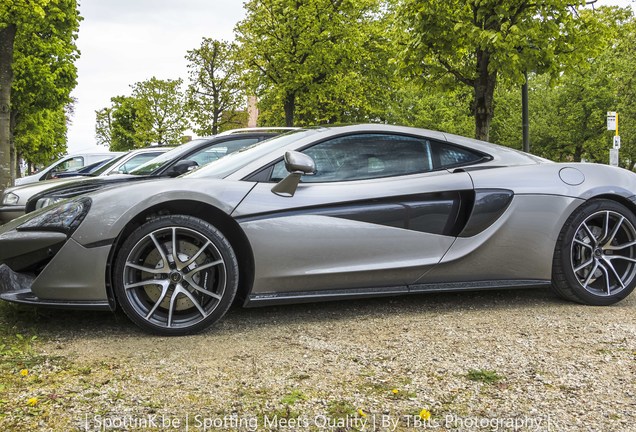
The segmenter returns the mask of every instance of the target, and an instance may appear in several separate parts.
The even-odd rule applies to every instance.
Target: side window
[[[476,162],[484,158],[483,156],[472,152],[466,149],[457,147],[446,143],[434,142],[432,148],[432,152],[436,163],[435,164],[436,168],[451,168]]]
[[[316,174],[312,176],[303,176],[302,182],[327,182],[359,180],[413,174],[429,171],[434,168],[429,140],[399,135],[381,134],[361,134],[341,137],[326,141],[306,149],[302,152],[313,158],[316,164]],[[271,180],[276,181],[282,179],[288,174],[282,161],[274,166],[272,173]]]
[[[43,176],[39,179],[42,180],[57,178],[57,174],[59,173],[78,169],[84,166],[84,157],[72,157],[74,158],[64,160],[56,165]]]
[[[54,169],[55,171],[59,172],[79,169],[84,166],[84,157],[74,157],[74,158],[66,160],[57,165]]]
[[[205,148],[201,149],[187,157],[187,160],[195,161],[200,166],[206,165],[208,163],[214,161],[234,152],[251,145],[259,141],[259,138],[243,138],[245,139],[240,139],[225,141],[221,143],[217,143]]]
[[[123,165],[119,167],[118,172],[126,174],[138,166],[148,161],[149,161],[162,154],[162,152],[153,153],[155,152],[151,152],[149,153],[145,153],[136,155],[131,158]]]

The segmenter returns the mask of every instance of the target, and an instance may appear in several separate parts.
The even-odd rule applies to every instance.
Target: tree
[[[252,72],[247,81],[253,84],[255,93],[266,93],[264,99],[282,104],[285,124],[292,127],[295,123],[296,106],[300,97],[327,82],[339,73],[347,69],[356,59],[356,54],[365,49],[362,43],[367,25],[375,16],[378,5],[376,0],[252,0],[245,3],[246,18],[236,26],[236,36],[246,68]]]
[[[180,145],[183,134],[190,127],[186,115],[185,98],[180,89],[183,82],[181,79],[175,80],[162,80],[152,77],[151,79],[132,85],[132,96],[135,100],[135,106],[137,113],[134,123],[134,128],[136,137],[135,142],[149,143],[155,143],[159,145]]]
[[[71,103],[70,92],[76,84],[76,70],[74,64],[79,52],[74,44],[80,21],[75,0],[14,0],[0,10],[0,189],[10,185],[15,177],[16,155],[21,149],[13,149],[13,133],[21,121],[21,117],[32,115],[41,110],[55,111]],[[49,116],[50,120],[55,118],[60,121],[59,117]]]
[[[199,48],[187,52],[190,83],[187,90],[187,108],[197,126],[193,130],[200,135],[215,135],[225,128],[242,124],[243,117],[240,112],[245,110],[246,97],[240,82],[240,66],[236,60],[236,52],[237,46],[233,43],[204,38]]]
[[[148,116],[138,99],[132,96],[116,96],[111,98],[111,106],[96,111],[96,124],[95,128],[96,140],[100,145],[107,145],[111,151],[125,151],[136,148],[144,148],[152,143],[148,139],[149,130],[142,130],[146,125],[150,124],[150,120],[140,120],[140,118]]]
[[[52,159],[56,159],[63,155],[66,151],[66,134],[67,130],[66,123],[67,114],[63,106],[54,110],[44,109],[22,115],[15,128],[15,146],[19,151],[21,157],[25,159],[30,167],[34,164],[41,165],[47,165]]]
[[[398,20],[405,29],[402,56],[407,74],[430,80],[445,79],[471,88],[473,92],[472,110],[475,118],[475,137],[488,141],[491,122],[494,114],[493,96],[498,82],[503,81],[522,84],[524,71],[548,73],[555,77],[569,65],[581,65],[589,55],[588,43],[598,36],[598,28],[594,24],[594,18],[589,14],[580,14],[577,5],[582,5],[584,1],[560,0],[546,0],[535,2],[524,0],[430,0],[424,5],[418,0],[403,0],[397,14]]]
[[[636,170],[636,19],[633,15],[628,22],[621,27],[614,52],[615,68],[616,97],[615,108],[609,109],[612,111],[616,110],[619,114],[619,131],[621,138],[621,147],[619,152],[621,159],[621,166],[631,170]]]
[[[529,74],[531,151],[535,154],[559,161],[580,161],[584,159],[591,162],[607,163],[611,137],[606,130],[605,114],[618,108],[617,100],[630,100],[629,105],[635,100],[624,97],[630,92],[627,75],[634,74],[628,63],[635,63],[629,53],[623,57],[617,46],[623,46],[631,51],[631,43],[624,35],[633,19],[628,9],[604,8],[582,11],[582,18],[587,19],[586,15],[593,15],[599,28],[604,27],[603,37],[598,37],[593,43],[598,54],[589,58],[577,68],[568,69],[555,81],[547,75]],[[495,93],[497,113],[493,121],[492,135],[495,141],[516,148],[521,148],[521,130],[519,90],[515,87],[500,87]],[[625,150],[632,148],[627,141]],[[624,158],[622,165],[628,166]]]

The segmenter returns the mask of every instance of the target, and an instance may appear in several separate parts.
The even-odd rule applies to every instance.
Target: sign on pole
[[[607,112],[607,130],[616,130],[617,118],[617,113],[615,112]]]
[[[620,149],[621,145],[621,143],[620,136],[617,135],[613,137],[613,148],[616,149]]]
[[[609,161],[611,166],[618,166],[619,160],[619,150],[615,148],[611,148],[610,151],[609,157],[610,161]]]

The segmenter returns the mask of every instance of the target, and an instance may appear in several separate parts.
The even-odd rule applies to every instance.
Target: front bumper
[[[21,206],[17,205],[15,206],[4,206],[0,207],[0,225],[4,224],[25,214],[25,206],[23,205]]]
[[[11,230],[0,234],[0,299],[12,302],[51,307],[77,309],[111,310],[106,294],[106,266],[111,245],[93,247],[84,247],[71,238],[67,238],[65,234],[52,232],[20,232]]]
[[[111,310],[108,301],[79,301],[57,300],[42,299],[35,296],[31,290],[35,277],[31,275],[13,272],[6,264],[0,264],[0,299],[10,302],[51,308],[70,309],[105,310]]]

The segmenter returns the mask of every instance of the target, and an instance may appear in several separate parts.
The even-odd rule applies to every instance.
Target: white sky
[[[77,99],[74,116],[68,132],[68,153],[95,149],[95,111],[110,105],[110,98],[119,95],[130,95],[130,84],[148,79],[154,76],[161,79],[187,79],[186,51],[198,47],[203,37],[229,40],[233,39],[233,28],[244,16],[242,0],[80,0],[80,13],[84,19],[81,23],[77,43],[82,55],[77,63],[78,71],[78,85],[71,95]],[[614,4],[624,6],[634,3],[630,0],[598,0],[594,6]]]
[[[130,85],[155,76],[160,79],[187,79],[186,51],[199,47],[203,37],[229,40],[233,39],[233,27],[244,17],[243,0],[80,0],[80,14],[85,19],[81,22],[77,44],[82,54],[77,62],[78,74],[78,84],[71,95],[76,98],[75,111],[68,133],[68,153],[95,149],[95,111],[110,105],[110,98],[119,95],[129,95],[131,91]]]

